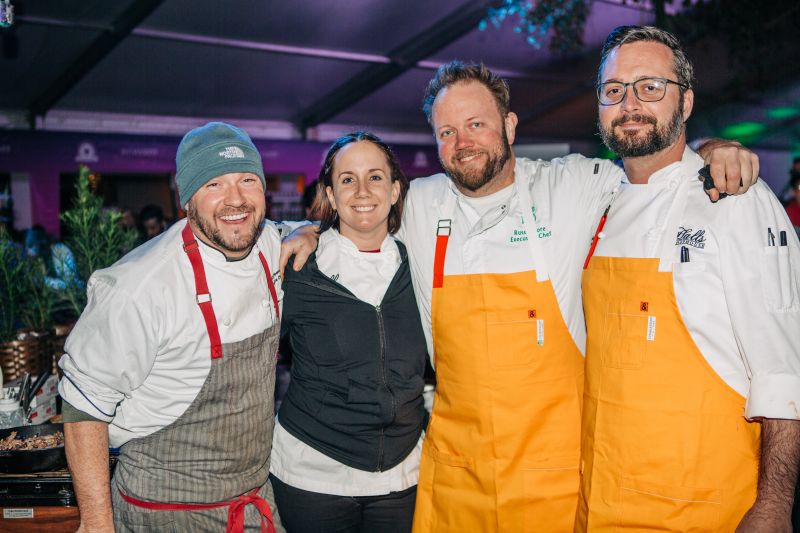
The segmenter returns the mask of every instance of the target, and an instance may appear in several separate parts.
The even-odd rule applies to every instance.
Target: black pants
[[[416,485],[403,491],[377,496],[352,497],[332,495],[301,490],[284,483],[274,476],[270,475],[281,520],[288,533],[407,533],[411,531],[416,497]]]

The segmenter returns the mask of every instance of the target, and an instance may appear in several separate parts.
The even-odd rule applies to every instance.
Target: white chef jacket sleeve
[[[431,295],[432,270],[435,238],[429,236],[434,234],[427,230],[429,214],[425,212],[430,202],[425,203],[427,191],[421,191],[420,186],[426,185],[430,186],[426,181],[418,180],[411,183],[405,199],[401,226],[394,236],[406,245],[409,256],[409,262],[415,294],[431,363],[433,365],[434,356],[432,338],[431,305]]]
[[[153,319],[142,303],[142,298],[134,298],[114,286],[113,279],[95,274],[90,280],[88,286],[88,304],[66,342],[64,355],[58,363],[64,373],[59,385],[59,393],[69,404],[97,419],[109,422],[114,418],[117,405],[144,382],[154,363],[158,348],[158,320]]]
[[[797,293],[800,286],[800,244],[782,206],[763,181],[758,181],[746,195],[727,198],[722,202],[730,202],[721,221],[725,224],[720,230],[720,257],[723,287],[734,334],[750,380],[746,411],[747,418],[800,419],[800,298]],[[781,247],[781,232],[785,232],[786,245]]]

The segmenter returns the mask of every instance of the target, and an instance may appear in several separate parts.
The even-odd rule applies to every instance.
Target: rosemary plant
[[[88,167],[81,166],[75,190],[76,194],[73,207],[61,215],[67,231],[65,242],[74,254],[80,282],[72,284],[64,293],[65,301],[71,312],[76,316],[80,315],[86,304],[85,286],[89,278],[94,271],[111,265],[134,247],[137,236],[135,231],[123,228],[120,223],[121,213],[103,208],[102,199],[92,191],[89,177],[91,173]]]

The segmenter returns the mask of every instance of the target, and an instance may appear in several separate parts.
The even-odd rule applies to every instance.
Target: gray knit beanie
[[[246,132],[232,125],[220,122],[211,122],[203,126],[193,129],[184,136],[178,148],[176,159],[177,172],[175,177],[181,207],[185,206],[198,189],[210,180],[227,173],[248,172],[257,175],[266,190],[266,184],[260,154]]]

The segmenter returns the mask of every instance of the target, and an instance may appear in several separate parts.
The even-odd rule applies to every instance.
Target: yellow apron
[[[725,383],[708,364],[691,337],[681,317],[673,289],[672,265],[668,259],[593,257],[583,275],[583,295],[588,337],[586,365],[586,384],[582,431],[581,492],[575,531],[619,531],[732,532],[755,500],[760,442],[760,423],[749,423],[744,417],[745,399]],[[674,241],[670,240],[681,219],[686,201],[675,201],[662,231],[661,258],[671,258]],[[685,199],[685,185],[675,199]]]
[[[538,269],[510,274],[443,275],[450,219],[441,220],[437,241],[432,300],[432,320],[437,382],[433,412],[424,443],[414,522],[414,532],[569,532],[573,526],[579,479],[580,407],[583,383],[583,358],[564,323],[541,253],[533,218],[526,211],[525,222]],[[531,206],[526,184],[516,183],[522,201]]]

